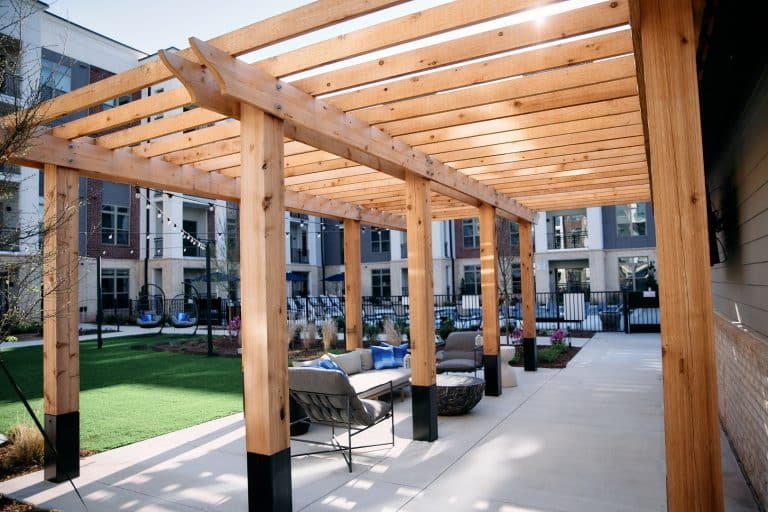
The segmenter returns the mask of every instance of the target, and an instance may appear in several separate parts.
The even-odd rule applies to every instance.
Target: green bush
[[[452,319],[444,319],[440,324],[438,329],[438,333],[442,339],[446,340],[450,333],[452,333],[455,329],[455,325]]]
[[[564,344],[555,344],[538,350],[538,361],[544,363],[551,363],[557,360],[560,355],[567,351],[567,346]]]

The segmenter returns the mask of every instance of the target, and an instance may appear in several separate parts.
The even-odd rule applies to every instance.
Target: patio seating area
[[[602,334],[591,339],[565,370],[518,371],[519,387],[505,389],[500,397],[484,397],[468,415],[439,418],[441,437],[433,443],[412,441],[411,401],[395,401],[395,447],[356,451],[352,474],[339,453],[292,458],[294,510],[381,510],[591,511],[657,511],[666,509],[660,343],[656,334]],[[91,512],[123,510],[159,511],[244,510],[247,506],[247,488],[244,423],[239,414],[86,458],[77,482]],[[82,509],[68,484],[45,483],[39,473],[0,483],[0,491],[39,505],[76,511]],[[757,510],[726,440],[722,438],[724,487],[727,512],[742,512]],[[362,442],[380,440],[389,436],[387,421],[362,434]],[[327,439],[327,431],[314,424],[306,438]],[[292,453],[312,449],[311,445],[293,442]]]

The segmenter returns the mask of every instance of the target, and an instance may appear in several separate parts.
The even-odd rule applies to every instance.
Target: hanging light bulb
[[[140,199],[141,198],[141,194],[139,188],[137,187],[135,187],[135,197],[136,199]]]
[[[162,214],[159,210],[156,215],[157,218],[160,219],[162,218]]]
[[[150,240],[150,234],[147,234],[146,237],[147,240]]]
[[[167,222],[169,226],[173,224],[171,219],[169,218],[167,218]]]
[[[108,235],[108,239],[111,240],[113,239],[113,235],[111,233]]]
[[[211,212],[215,211],[214,210],[214,205],[213,203],[209,203],[208,211]]]
[[[151,204],[149,203],[146,204],[146,209],[149,210],[151,209]]]

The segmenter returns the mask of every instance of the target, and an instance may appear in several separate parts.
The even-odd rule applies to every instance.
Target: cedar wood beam
[[[202,171],[190,165],[177,166],[158,158],[147,159],[133,154],[129,149],[109,150],[87,140],[69,141],[45,133],[38,135],[23,157],[16,157],[11,160],[22,165],[41,168],[44,162],[79,170],[79,174],[92,178],[195,195],[236,202],[240,202],[240,180],[218,174]],[[309,194],[285,190],[285,204],[287,210],[339,220],[352,219],[369,225],[404,231],[406,223],[404,216],[384,212],[332,199],[324,198]]]
[[[500,213],[513,218],[533,219],[533,212],[513,199],[459,172],[328,103],[315,98],[295,87],[263,72],[198,39],[190,38],[190,45],[207,68],[170,53],[160,51],[161,58],[188,89],[197,103],[226,115],[236,117],[235,103],[240,101],[252,104],[285,121],[286,136],[355,161],[402,179],[404,171],[427,178],[443,187],[440,193],[474,205],[486,203],[496,207]],[[229,101],[214,100],[212,104],[204,102],[212,97],[211,89],[215,86],[206,75],[209,69],[218,80],[220,93]]]

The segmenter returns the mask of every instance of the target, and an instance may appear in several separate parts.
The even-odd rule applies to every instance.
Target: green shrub
[[[567,346],[564,344],[555,344],[538,350],[538,358],[539,362],[546,363],[551,363],[557,360],[559,356],[567,350]]]
[[[452,333],[455,329],[455,325],[452,319],[445,319],[441,321],[438,329],[438,333],[442,339],[446,340],[450,333]]]

